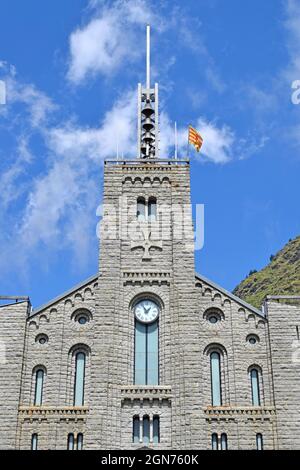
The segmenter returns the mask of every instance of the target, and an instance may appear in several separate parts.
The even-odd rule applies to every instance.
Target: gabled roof
[[[212,281],[208,279],[204,276],[196,273],[196,278],[222,293],[236,302],[242,306],[250,310],[264,318],[265,317],[262,311],[254,307]],[[90,277],[84,281],[76,285],[50,301],[42,305],[36,309],[33,309],[30,315],[30,318],[35,315],[39,313],[47,308],[72,294],[77,290],[81,289],[81,288],[90,283],[97,280],[100,275],[97,274]]]
[[[35,315],[39,313],[52,305],[58,302],[64,298],[69,296],[75,292],[75,291],[80,289],[86,285],[90,284],[92,282],[97,280],[99,276],[98,274],[97,274],[90,277],[84,281],[76,285],[72,288],[66,291],[60,295],[56,297],[50,301],[42,305],[36,309],[33,309],[30,315],[30,318]]]
[[[225,295],[241,305],[242,306],[250,310],[264,318],[266,318],[265,317],[262,311],[254,307],[241,299],[212,281],[208,279],[204,276],[197,273],[196,274],[196,278],[211,286],[213,288],[219,291]]]

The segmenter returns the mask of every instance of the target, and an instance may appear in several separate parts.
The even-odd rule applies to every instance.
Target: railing
[[[172,397],[172,392],[171,387],[167,386],[156,386],[131,385],[127,386],[120,386],[121,398],[122,401],[129,400],[129,401],[138,400],[142,401],[147,399],[151,401],[156,400],[162,401],[163,400],[171,401]]]
[[[19,406],[19,416],[23,418],[35,418],[37,419],[58,416],[62,417],[66,419],[71,418],[81,418],[86,416],[89,411],[89,407],[62,407],[40,406]]]
[[[132,164],[137,165],[146,164],[144,165],[166,163],[170,165],[175,163],[178,164],[189,164],[190,160],[188,159],[160,159],[142,158],[138,158],[136,159],[127,159],[129,160],[123,159],[117,159],[111,160],[113,159],[104,160],[104,164],[117,165],[117,164],[122,165]]]
[[[220,419],[235,418],[241,416],[245,416],[251,419],[267,419],[271,417],[276,415],[276,411],[274,407],[245,407],[223,406],[218,407],[208,407],[203,410],[206,416],[206,419]]]

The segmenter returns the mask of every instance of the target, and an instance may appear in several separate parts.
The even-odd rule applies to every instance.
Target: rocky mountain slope
[[[293,240],[290,240],[276,255],[270,257],[270,262],[266,267],[259,271],[251,271],[246,279],[241,282],[232,292],[237,296],[256,307],[260,308],[266,295],[300,295],[300,235]]]

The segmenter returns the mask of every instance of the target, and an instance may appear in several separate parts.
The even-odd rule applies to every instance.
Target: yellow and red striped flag
[[[189,135],[188,140],[195,148],[198,153],[203,143],[203,139],[199,133],[191,126],[189,126]]]

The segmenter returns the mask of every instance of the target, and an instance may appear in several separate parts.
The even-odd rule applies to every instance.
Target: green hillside
[[[290,240],[275,256],[271,256],[270,263],[264,268],[257,272],[250,272],[248,277],[244,280],[234,289],[233,293],[237,296],[256,307],[260,308],[264,299],[268,295],[300,295],[300,235],[293,240]]]

